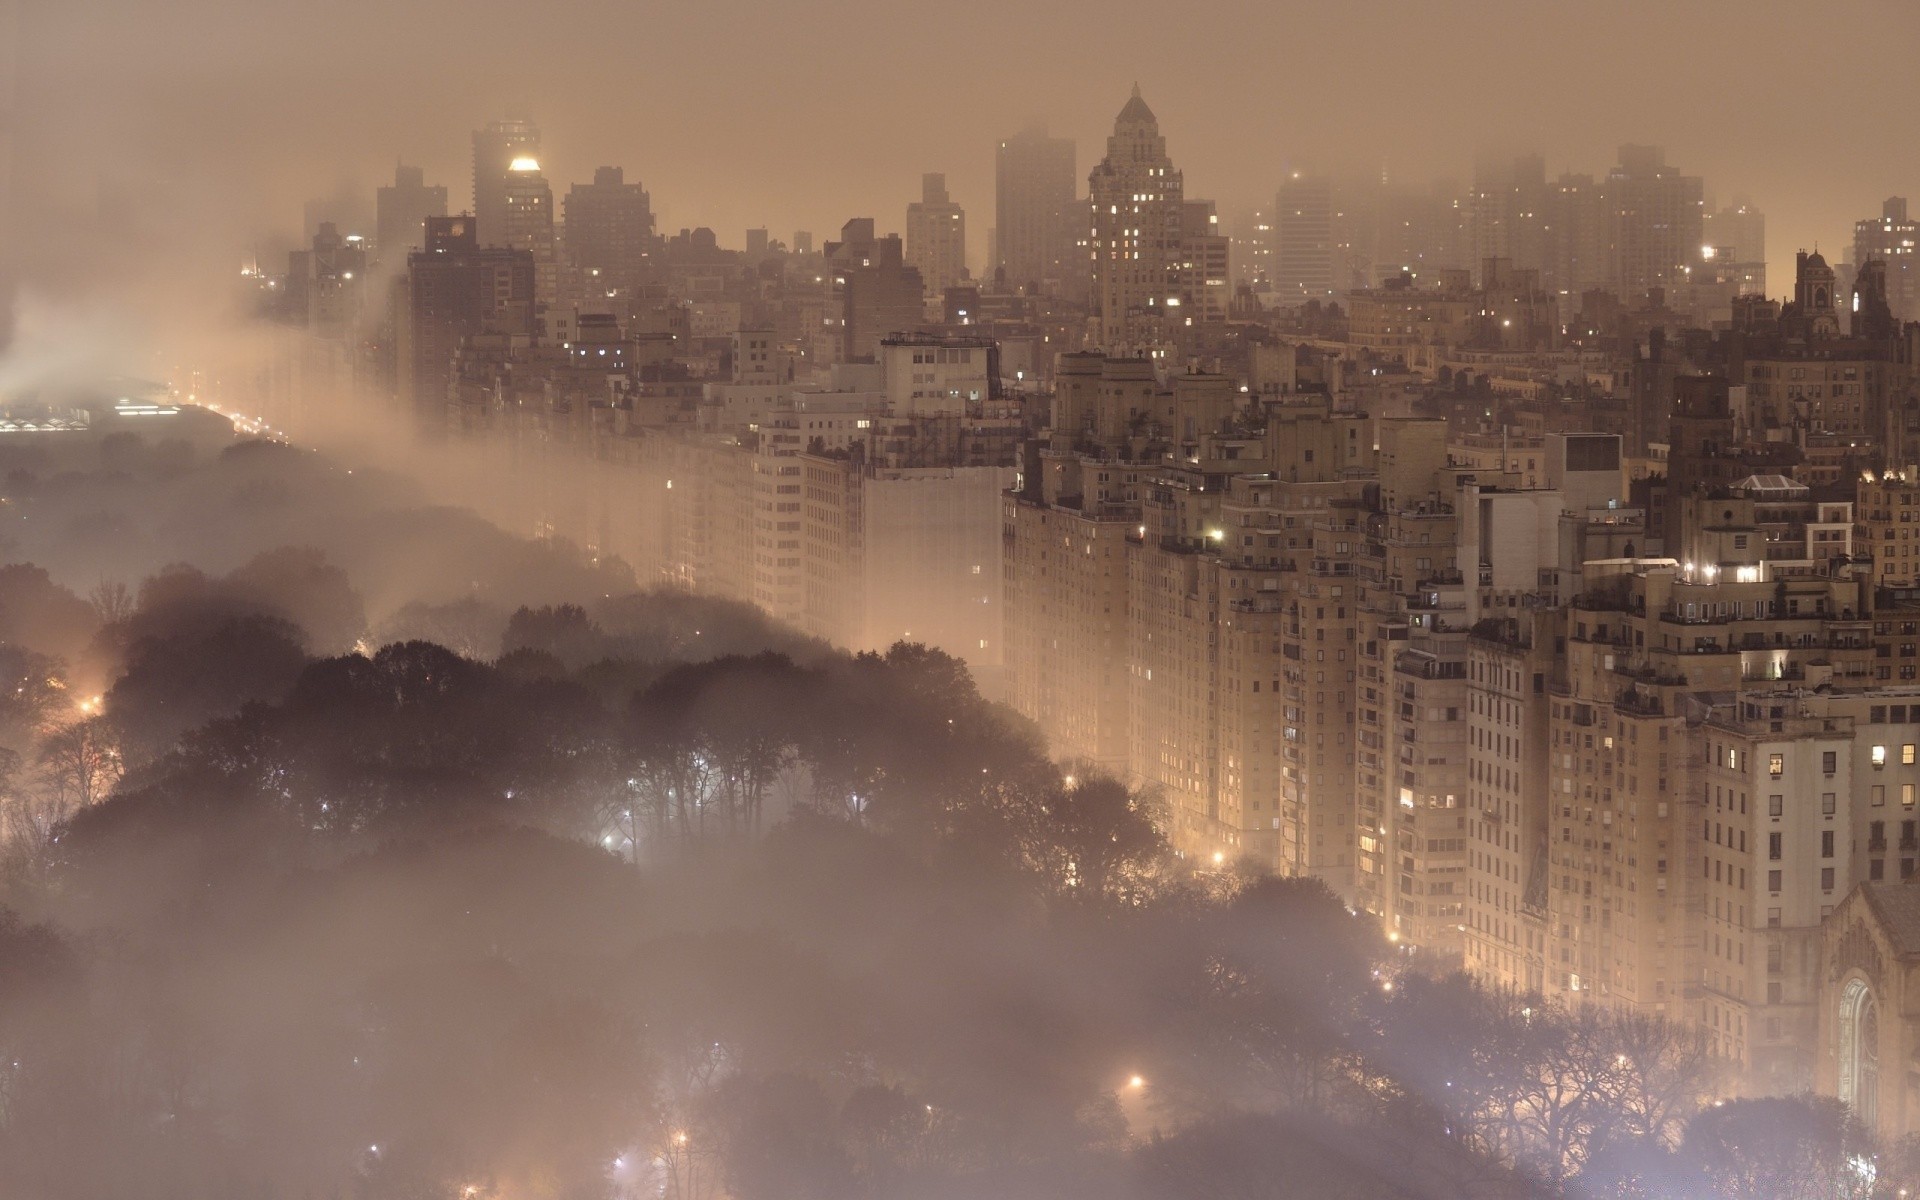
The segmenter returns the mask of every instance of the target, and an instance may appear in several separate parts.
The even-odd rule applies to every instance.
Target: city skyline
[[[340,1200],[1899,1200],[1920,1195],[1920,234],[1913,58],[1920,10],[1875,0],[1848,5],[1224,4],[677,6],[340,1],[324,12],[227,0],[0,0],[0,1188],[7,1200]]]
[[[1838,249],[1883,198],[1916,190],[1901,166],[1904,130],[1874,131],[1874,122],[1811,121],[1796,90],[1805,46],[1840,46],[1847,27],[1799,12],[1760,26],[1733,5],[1696,6],[1678,13],[1640,5],[1575,40],[1533,42],[1530,21],[1456,21],[1454,12],[1387,4],[1372,9],[1401,33],[1343,65],[1340,54],[1291,57],[1278,89],[1248,62],[1277,17],[1233,12],[1249,36],[1232,38],[1209,70],[1176,44],[1159,44],[1121,20],[1070,33],[1060,17],[1036,16],[1031,45],[1056,52],[1087,38],[1102,51],[1069,91],[986,60],[964,106],[909,92],[903,104],[865,105],[857,89],[804,87],[806,53],[831,23],[773,12],[757,14],[781,49],[739,44],[758,69],[683,79],[673,70],[607,75],[600,86],[580,86],[608,51],[535,33],[507,59],[487,43],[487,7],[448,23],[422,5],[378,20],[349,4],[336,24],[303,34],[315,67],[215,83],[191,66],[218,56],[257,60],[271,48],[271,27],[223,0],[200,0],[176,27],[135,6],[96,29],[90,11],[28,7],[21,18],[35,52],[22,66],[24,206],[67,205],[131,187],[157,210],[232,211],[234,229],[290,228],[302,202],[349,184],[368,191],[403,159],[464,194],[466,133],[504,115],[529,115],[547,135],[546,175],[557,185],[590,180],[597,165],[622,165],[654,193],[662,230],[706,224],[733,245],[747,227],[828,232],[850,215],[871,213],[896,230],[924,172],[944,172],[961,207],[982,217],[992,210],[994,146],[1038,115],[1079,146],[1082,165],[1094,162],[1118,97],[1139,80],[1197,194],[1216,198],[1224,213],[1261,206],[1293,167],[1468,182],[1476,153],[1543,151],[1550,169],[1603,170],[1620,143],[1659,143],[1720,202],[1746,194],[1770,214],[1773,278],[1785,278],[1794,248]],[[874,85],[902,76],[890,53],[900,34],[878,7],[845,5],[853,41],[878,65]],[[1915,86],[1891,71],[1848,80],[1850,112],[1910,109]],[[1461,64],[1530,60],[1553,61],[1552,84],[1513,104],[1530,72],[1461,70]],[[1896,5],[1859,9],[1886,45],[1912,45],[1917,32]],[[676,12],[653,36],[720,37],[710,17]],[[1335,32],[1331,14],[1292,11],[1287,43]],[[565,85],[531,64],[578,56]],[[1659,10],[1668,36],[1642,40],[1642,20]],[[497,69],[469,76],[457,68],[464,50]],[[723,168],[701,150],[714,143],[737,147]],[[638,32],[618,14],[600,14],[608,32]],[[798,86],[816,108],[796,111],[787,90]],[[968,251],[977,272],[987,246],[979,236]],[[186,67],[172,76],[149,74],[163,60]],[[355,17],[387,34],[366,39]],[[1428,102],[1433,89],[1452,93],[1445,106]]]

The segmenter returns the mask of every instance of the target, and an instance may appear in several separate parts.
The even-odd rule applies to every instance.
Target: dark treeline
[[[1658,1022],[1560,1010],[1428,973],[1317,884],[1180,861],[1155,827],[1153,797],[1051,760],[1030,726],[978,694],[961,663],[914,645],[854,657],[805,641],[730,603],[621,586],[579,550],[482,534],[455,550],[311,455],[252,447],[148,482],[191,539],[155,546],[145,578],[78,587],[25,562],[0,568],[0,741],[0,1191],[10,1198],[608,1200],[614,1197],[858,1198],[1713,1197],[1894,1196],[1917,1180],[1907,1147],[1878,1147],[1831,1101],[1725,1099],[1701,1044]],[[311,505],[331,495],[374,547],[273,541],[282,526],[224,512],[236,495],[277,476]],[[468,585],[412,587],[433,554]],[[225,523],[224,553],[190,567],[201,531]]]

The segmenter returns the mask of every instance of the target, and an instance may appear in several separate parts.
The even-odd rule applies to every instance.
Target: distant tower
[[[445,434],[453,358],[467,337],[486,331],[526,336],[534,330],[536,263],[527,251],[480,247],[471,215],[428,218],[424,235],[424,248],[409,255],[405,319],[401,322],[400,379],[403,400],[413,408],[420,432],[433,438]]]
[[[908,205],[905,252],[906,262],[920,271],[927,294],[937,302],[949,287],[957,286],[966,278],[964,214],[960,206],[952,202],[946,189],[944,173],[929,173],[923,176],[923,193],[921,201]]]
[[[1901,320],[1920,320],[1920,225],[1909,216],[1907,199],[1892,196],[1884,202],[1881,216],[1855,222],[1853,261],[1859,265],[1876,258],[1886,263],[1886,290],[1888,303],[1894,317]]]
[[[566,197],[564,207],[564,232],[570,267],[578,272],[597,272],[605,291],[629,293],[645,280],[655,249],[655,222],[648,193],[638,181],[628,183],[620,167],[604,166],[596,169],[593,184],[573,184]]]
[[[1044,126],[1036,125],[1000,142],[996,160],[996,200],[993,261],[989,262],[989,277],[1003,269],[1007,286],[1057,288],[1067,273],[1062,270],[1078,236],[1085,236],[1084,211],[1076,207],[1076,148],[1072,139],[1049,137]]]
[[[408,254],[423,247],[426,218],[447,216],[448,196],[446,186],[425,184],[422,167],[397,165],[393,184],[377,189],[376,206],[375,248],[381,262],[403,265]]]
[[[1301,304],[1310,299],[1327,300],[1333,293],[1332,187],[1327,179],[1294,173],[1281,186],[1276,196],[1273,227],[1276,246],[1273,258],[1273,285],[1283,304]]]
[[[1839,336],[1839,323],[1834,309],[1836,274],[1817,250],[1813,252],[1800,251],[1797,255],[1794,312],[1808,338],[1817,339]]]
[[[536,159],[523,155],[512,161],[502,194],[504,201],[504,244],[510,248],[530,251],[536,264],[536,298],[540,304],[550,306],[557,302],[558,279],[552,190]]]
[[[473,135],[473,185],[475,230],[482,246],[507,246],[507,193],[516,160],[529,159],[537,162],[540,151],[540,132],[530,121],[509,120],[493,122]]]
[[[1833,293],[1836,275],[1817,250],[1813,252],[1800,251],[1797,256],[1795,300],[1805,314],[1810,316],[1833,307]]]
[[[1610,283],[1616,295],[1627,301],[1637,301],[1654,288],[1676,288],[1686,280],[1689,266],[1699,261],[1703,232],[1703,185],[1699,177],[1682,175],[1666,162],[1663,148],[1628,144],[1619,147],[1619,161],[1603,182],[1611,246]]]
[[[1183,176],[1171,163],[1155,117],[1136,84],[1130,98],[1117,115],[1105,158],[1089,172],[1093,332],[1099,346],[1115,357],[1142,352],[1157,342],[1158,326],[1168,315],[1165,301],[1176,294],[1183,211]]]
[[[873,218],[852,218],[842,228],[840,241],[826,243],[824,249],[840,304],[840,344],[837,351],[843,361],[876,360],[881,340],[888,335],[914,331],[924,320],[926,293],[919,271],[905,262],[903,241],[896,235],[877,237]]]

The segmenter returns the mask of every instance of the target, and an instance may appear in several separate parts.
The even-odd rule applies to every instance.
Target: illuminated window
[[[1887,760],[1886,745],[1873,745],[1870,756],[1872,765],[1877,768],[1884,767]]]
[[[1784,755],[1779,753],[1771,753],[1769,757],[1769,775],[1774,778],[1781,778],[1784,772]]]

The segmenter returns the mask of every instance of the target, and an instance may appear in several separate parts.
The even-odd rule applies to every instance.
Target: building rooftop
[[[1886,931],[1891,941],[1902,958],[1920,957],[1920,885],[1909,883],[1870,882],[1860,885],[1864,898]]]
[[[1133,88],[1130,98],[1117,116],[1117,122],[1130,122],[1157,123],[1157,119],[1143,98],[1137,82]]]
[[[1755,474],[1748,476],[1734,484],[1732,490],[1754,497],[1785,498],[1804,497],[1810,493],[1808,486],[1781,474]]]

